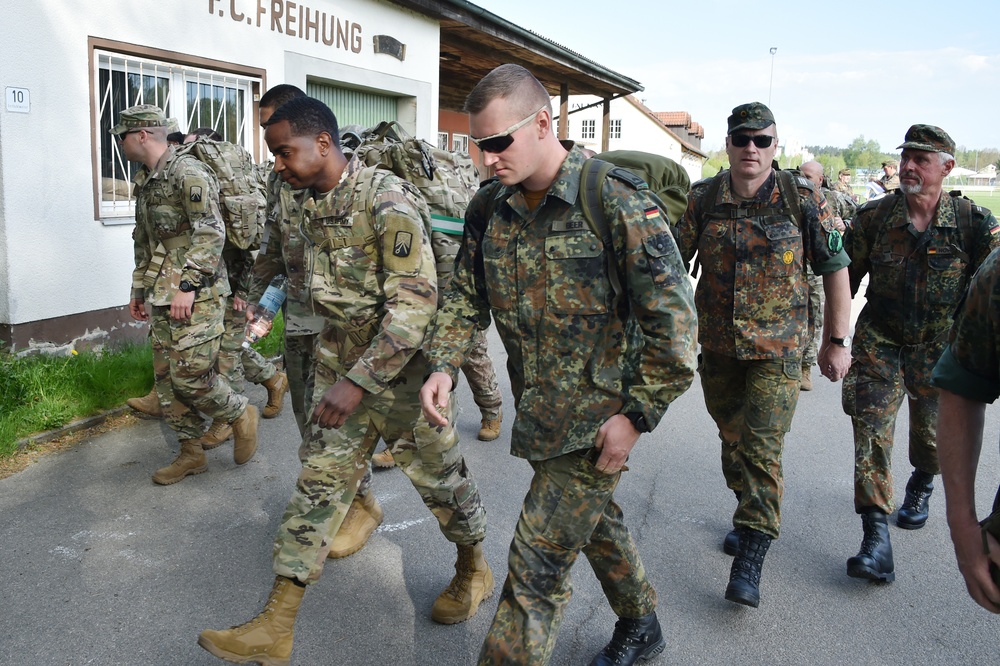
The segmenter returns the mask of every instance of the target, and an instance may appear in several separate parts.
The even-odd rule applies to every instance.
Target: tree
[[[852,141],[850,145],[843,151],[842,156],[847,167],[854,169],[862,169],[874,171],[879,169],[884,158],[877,140],[865,140],[864,135],[861,135]]]
[[[840,171],[847,166],[843,157],[839,154],[833,155],[828,153],[826,154],[817,154],[815,160],[823,165],[825,174],[830,178],[832,182],[836,180]]]

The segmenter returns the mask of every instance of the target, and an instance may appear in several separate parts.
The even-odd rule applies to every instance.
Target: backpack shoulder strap
[[[797,177],[792,173],[786,170],[777,170],[777,176],[778,186],[785,206],[790,209],[795,220],[801,228],[803,221],[803,217],[798,187],[807,187],[814,190],[814,186],[806,179]]]
[[[482,217],[470,220],[466,219],[463,232],[471,238],[475,240],[478,250],[473,259],[473,276],[474,284],[477,294],[482,301],[488,302],[488,294],[485,276],[485,265],[482,250],[483,239],[488,222],[494,215],[501,200],[508,191],[495,176],[483,182],[476,197],[485,197],[487,202]]]

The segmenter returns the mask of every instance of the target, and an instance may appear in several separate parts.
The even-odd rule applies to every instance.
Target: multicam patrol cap
[[[901,149],[910,149],[934,152],[941,152],[954,155],[956,146],[953,140],[943,129],[932,125],[916,124],[910,127],[904,137],[904,143],[897,147]]]
[[[852,171],[850,169],[846,168],[841,170],[840,170],[838,174],[839,176],[843,176],[848,175],[848,176],[852,175]]]
[[[753,130],[764,129],[776,123],[772,113],[764,104],[757,102],[753,102],[737,106],[733,109],[732,114],[728,119],[728,134],[730,135],[740,130],[748,129]]]
[[[120,113],[118,124],[111,128],[110,133],[114,135],[120,135],[129,131],[134,130],[155,127],[168,127],[168,120],[163,111],[158,107],[154,105],[143,104],[130,107]]]
[[[899,165],[897,160],[892,159],[881,162],[881,167],[889,167],[898,168]]]

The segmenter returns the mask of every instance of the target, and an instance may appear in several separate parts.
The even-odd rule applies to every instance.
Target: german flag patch
[[[1000,233],[1000,222],[995,221],[993,225],[992,227],[991,225],[990,231],[991,235],[996,235],[999,231]]]
[[[658,207],[654,206],[644,210],[644,215],[647,220],[658,218],[660,215]]]

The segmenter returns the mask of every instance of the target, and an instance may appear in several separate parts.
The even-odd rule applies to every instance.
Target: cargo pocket
[[[609,310],[610,285],[606,270],[607,263],[602,242],[590,233],[555,234],[545,239],[546,307],[552,312],[558,314],[605,314]]]
[[[653,282],[658,287],[668,287],[678,284],[681,278],[687,276],[680,262],[677,258],[676,246],[673,238],[669,232],[662,232],[657,234],[643,238],[643,245]]]

